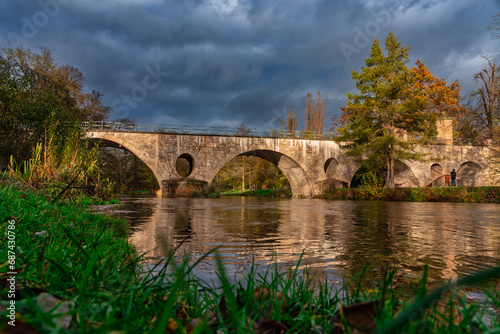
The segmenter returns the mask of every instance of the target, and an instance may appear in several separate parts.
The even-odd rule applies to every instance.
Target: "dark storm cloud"
[[[377,0],[340,1],[320,0],[313,1],[215,0],[162,1],[158,0],[61,0],[15,1],[0,1],[0,47],[12,47],[18,44],[35,50],[47,45],[58,63],[75,65],[85,74],[87,89],[97,89],[105,94],[105,102],[115,108],[115,117],[129,117],[141,122],[157,123],[162,122],[200,124],[237,125],[243,121],[253,127],[280,127],[276,117],[284,114],[292,104],[297,111],[301,128],[306,94],[321,91],[325,97],[328,116],[338,112],[346,97],[346,92],[356,90],[349,73],[351,69],[359,69],[369,52],[373,37],[384,39],[391,28],[403,44],[412,46],[411,57],[413,63],[418,57],[438,76],[451,81],[459,78],[465,92],[475,87],[471,77],[483,64],[482,55],[498,56],[498,40],[492,40],[486,28],[491,16],[500,10],[498,1],[448,0],[437,1]]]

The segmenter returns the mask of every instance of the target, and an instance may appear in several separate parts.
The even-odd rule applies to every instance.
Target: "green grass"
[[[428,289],[426,275],[415,285],[411,283],[394,285],[395,271],[388,269],[380,282],[366,282],[363,272],[347,282],[338,292],[310,271],[298,271],[298,266],[282,270],[276,265],[265,272],[258,274],[252,266],[246,279],[235,284],[229,283],[221,260],[217,261],[220,281],[217,285],[209,284],[195,277],[192,270],[203,258],[190,265],[185,258],[181,263],[173,262],[175,249],[162,261],[147,267],[144,257],[138,254],[127,238],[127,225],[124,221],[93,213],[70,202],[51,203],[45,197],[33,192],[21,191],[12,187],[1,187],[0,192],[0,234],[6,235],[10,221],[15,220],[16,245],[15,249],[18,287],[16,327],[26,323],[42,333],[109,333],[113,331],[128,333],[244,333],[287,330],[297,333],[314,331],[323,332],[353,333],[360,322],[373,327],[376,323],[380,333],[422,332],[437,333],[461,333],[475,330],[495,332],[500,331],[500,320],[497,313],[487,316],[492,308],[500,309],[500,297],[492,277],[500,276],[500,268],[461,279],[457,284],[448,283],[433,289]],[[59,317],[54,311],[40,307],[37,302],[43,295],[46,291],[60,300],[73,302],[69,312],[71,319],[67,328],[62,329],[57,325]],[[461,285],[476,286],[488,297],[483,304],[469,304],[460,291]],[[8,302],[6,285],[1,284],[0,328],[8,329],[5,306]],[[1,278],[4,284],[7,270],[6,262],[0,262]],[[4,253],[8,249],[7,238],[0,238],[0,248]],[[344,332],[341,327],[351,327]],[[375,307],[377,316],[373,317]]]
[[[382,188],[371,189],[361,188],[352,188],[350,189],[344,188],[328,191],[317,197],[319,198],[341,200],[374,200],[397,201],[430,202],[448,202],[471,203],[500,203],[500,187],[439,187],[435,188],[396,188],[392,189]]]

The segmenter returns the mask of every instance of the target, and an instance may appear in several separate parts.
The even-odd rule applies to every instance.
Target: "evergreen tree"
[[[365,61],[366,66],[361,67],[361,71],[352,71],[352,77],[358,90],[356,94],[347,93],[348,97],[345,106],[341,108],[342,112],[337,140],[348,150],[348,154],[356,158],[367,170],[376,171],[385,170],[385,187],[394,187],[395,166],[398,160],[420,160],[424,158],[416,149],[417,141],[407,141],[407,134],[413,135],[422,139],[435,134],[435,121],[439,115],[459,105],[459,96],[454,95],[457,87],[453,86],[453,97],[443,102],[442,98],[436,98],[433,94],[441,97],[444,91],[452,89],[442,84],[443,80],[437,79],[428,72],[427,68],[417,61],[417,66],[411,70],[407,67],[410,48],[402,45],[391,31],[386,38],[385,43],[386,56],[382,50],[378,39],[374,40],[369,57]]]

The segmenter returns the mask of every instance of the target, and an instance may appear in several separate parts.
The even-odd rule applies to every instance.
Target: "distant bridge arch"
[[[457,170],[457,186],[475,186],[486,185],[485,181],[486,176],[484,172],[484,167],[477,163],[472,161],[466,161],[461,164]]]
[[[238,151],[232,154],[237,154],[231,157],[231,153],[227,155],[227,159],[221,167],[217,169],[217,166],[212,172],[213,176],[209,176],[210,182],[213,180],[220,169],[232,159],[238,156],[253,156],[258,157],[270,162],[276,166],[281,170],[288,180],[293,194],[298,197],[310,197],[314,196],[314,189],[306,172],[299,163],[290,157],[282,153],[275,151],[264,149],[259,149],[245,152],[238,154]]]

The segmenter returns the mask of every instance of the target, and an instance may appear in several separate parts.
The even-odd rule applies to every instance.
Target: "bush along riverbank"
[[[246,279],[236,284],[229,283],[221,261],[217,261],[220,283],[208,284],[193,275],[193,268],[211,253],[206,254],[191,265],[186,259],[177,264],[173,260],[175,249],[159,263],[148,263],[127,240],[127,225],[124,221],[93,213],[74,202],[53,203],[38,193],[4,185],[0,189],[0,247],[2,254],[0,266],[0,332],[5,333],[269,333],[289,332],[296,333],[398,333],[404,332],[453,333],[493,331],[500,328],[499,312],[500,302],[499,288],[492,279],[500,276],[500,268],[494,268],[433,289],[428,288],[425,272],[418,284],[408,283],[405,290],[392,284],[396,270],[387,270],[385,278],[378,282],[364,282],[362,273],[344,284],[338,292],[325,282],[318,281],[311,272],[298,270],[298,265],[286,270],[275,267],[257,276],[252,268]],[[467,284],[481,287],[486,300],[480,304],[469,304],[459,289]]]
[[[363,188],[341,188],[328,191],[316,198],[339,200],[373,200],[396,201],[429,202],[447,202],[470,203],[500,203],[500,187],[447,187],[425,188],[392,188],[394,189],[382,188],[367,187]]]

